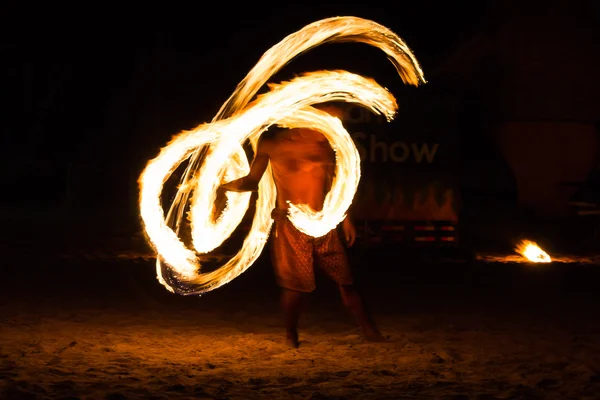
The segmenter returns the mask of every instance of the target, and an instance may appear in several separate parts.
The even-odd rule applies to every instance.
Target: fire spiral
[[[353,141],[338,119],[316,109],[310,105],[331,101],[341,101],[357,103],[390,120],[396,115],[397,105],[394,96],[371,79],[344,71],[321,71],[306,73],[288,82],[269,85],[270,91],[255,98],[258,91],[271,77],[296,56],[326,42],[356,42],[371,45],[385,52],[405,84],[416,85],[426,82],[417,60],[402,39],[389,29],[372,21],[355,17],[334,17],[315,22],[288,36],[265,53],[224,104],[212,121],[176,135],[145,168],[140,177],[140,213],[149,242],[157,254],[157,278],[168,290],[181,294],[202,294],[226,284],[249,268],[262,252],[272,225],[270,213],[275,206],[276,189],[269,166],[260,183],[251,228],[238,253],[218,269],[202,273],[200,254],[206,254],[218,247],[231,235],[242,220],[250,204],[250,193],[226,192],[226,208],[217,216],[213,215],[219,184],[247,175],[250,166],[242,146],[249,141],[254,151],[262,133],[274,125],[292,128],[302,127],[318,130],[326,136],[336,154],[335,176],[322,210],[317,212],[302,204],[290,204],[289,218],[297,228],[312,236],[322,236],[341,222],[354,197],[360,177],[360,159]],[[177,192],[166,214],[161,201],[162,186],[184,161],[188,162]],[[178,237],[188,205],[193,250]]]

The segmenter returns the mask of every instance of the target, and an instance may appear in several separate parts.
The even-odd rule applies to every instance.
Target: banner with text
[[[452,98],[425,96],[398,99],[399,113],[391,123],[359,106],[353,105],[346,106],[343,118],[344,125],[354,140],[362,159],[361,182],[351,210],[355,220],[370,221],[457,221],[460,207],[460,198],[457,188],[458,147],[456,118],[458,109],[458,102]]]

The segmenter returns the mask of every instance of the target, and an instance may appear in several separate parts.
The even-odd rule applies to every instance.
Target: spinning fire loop
[[[387,28],[372,21],[354,17],[334,17],[315,22],[288,36],[266,52],[242,81],[211,122],[176,135],[145,168],[139,179],[140,189],[139,203],[141,216],[149,242],[157,254],[157,278],[170,291],[181,294],[201,294],[219,287],[240,275],[258,258],[264,247],[272,225],[270,213],[275,206],[276,188],[269,168],[260,182],[252,226],[238,253],[216,270],[203,273],[199,254],[207,254],[222,244],[236,229],[249,207],[250,193],[226,192],[226,207],[219,215],[215,215],[214,206],[220,184],[246,175],[249,171],[249,163],[242,146],[248,141],[255,152],[260,135],[273,125],[291,128],[303,127],[318,130],[326,136],[336,153],[336,173],[322,210],[317,212],[302,204],[291,204],[288,217],[299,230],[316,237],[322,236],[341,222],[354,197],[360,177],[360,161],[358,152],[350,136],[339,120],[310,106],[329,101],[341,101],[357,103],[377,114],[384,115],[389,122],[396,115],[397,105],[394,96],[373,80],[345,71],[319,71],[306,73],[288,82],[269,85],[270,91],[253,99],[259,90],[271,77],[296,56],[321,44],[336,42],[354,42],[367,44],[382,50],[395,67],[404,83],[416,86],[426,82],[418,62],[403,40]],[[161,195],[165,182],[184,161],[188,161],[177,192],[166,214],[161,202]],[[183,218],[186,213],[190,221],[192,250],[179,237]]]

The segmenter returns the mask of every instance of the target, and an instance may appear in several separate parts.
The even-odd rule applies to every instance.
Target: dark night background
[[[430,6],[414,2],[379,5],[280,4],[270,7],[215,5],[211,12],[175,7],[151,7],[138,15],[127,9],[83,11],[54,10],[28,15],[25,11],[15,12],[3,38],[4,102],[2,145],[3,208],[5,216],[59,215],[53,219],[119,221],[118,229],[137,230],[137,177],[148,159],[155,156],[174,134],[210,120],[235,87],[267,49],[292,32],[317,19],[335,15],[355,15],[376,20],[397,32],[411,47],[422,66],[429,83],[416,91],[403,85],[385,56],[367,45],[341,44],[320,47],[294,60],[272,79],[279,82],[303,71],[339,68],[373,77],[403,101],[412,102],[411,96],[445,95],[459,100],[456,118],[455,156],[459,165],[455,173],[463,203],[461,222],[468,225],[476,212],[493,213],[499,207],[507,209],[512,218],[519,213],[515,177],[492,141],[498,126],[510,121],[565,121],[591,123],[598,119],[597,86],[594,69],[597,32],[592,29],[598,18],[598,7],[594,1],[568,2],[523,2],[464,1]],[[537,56],[524,59],[522,55],[537,47],[541,42]],[[521,84],[530,76],[539,77],[529,86]],[[566,104],[581,111],[578,115],[565,107],[556,111]],[[409,169],[401,178],[414,175]],[[572,54],[585,56],[569,60]],[[558,99],[553,105],[547,98]]]
[[[0,43],[2,54],[2,140],[0,144],[0,248],[6,256],[0,263],[0,398],[83,398],[83,393],[105,393],[97,399],[184,398],[194,391],[210,398],[262,398],[254,393],[318,399],[369,398],[413,398],[476,399],[593,398],[600,390],[600,338],[597,324],[598,286],[598,151],[600,128],[599,42],[600,2],[591,0],[465,1],[448,2],[276,3],[215,3],[62,6],[6,5]],[[382,52],[361,44],[334,44],[316,48],[296,58],[271,80],[279,82],[306,71],[336,68],[372,77],[398,97],[401,115],[376,133],[442,144],[435,163],[373,163],[362,180],[388,187],[387,178],[405,187],[431,181],[452,187],[458,198],[458,240],[438,254],[436,244],[418,247],[416,253],[397,245],[372,248],[362,241],[350,251],[357,274],[385,333],[392,339],[385,350],[360,342],[342,315],[335,289],[325,283],[316,296],[303,336],[306,347],[293,354],[279,347],[278,291],[266,256],[232,283],[200,298],[172,295],[156,282],[154,259],[140,231],[137,180],[146,163],[177,133],[209,121],[264,52],[288,35],[319,19],[343,14],[372,19],[394,30],[405,40],[421,64],[428,83],[418,88],[405,87]],[[549,265],[531,265],[514,253],[514,243],[523,238],[535,240],[559,260]],[[366,203],[373,216],[383,207]],[[267,376],[287,374],[288,382]]]
[[[99,12],[98,21],[92,16],[67,18],[64,14],[56,18],[22,19],[21,29],[9,32],[3,42],[5,87],[2,92],[6,102],[3,127],[3,167],[5,186],[3,201],[7,207],[23,206],[27,208],[67,206],[74,212],[88,213],[83,209],[110,208],[112,212],[130,206],[131,186],[147,160],[177,132],[210,120],[238,83],[266,50],[288,34],[317,19],[334,15],[357,15],[375,20],[393,29],[403,37],[416,54],[426,72],[431,70],[463,40],[495,19],[489,15],[492,7],[484,2],[466,2],[440,6],[432,12],[412,3],[403,4],[401,10],[391,12],[387,6],[292,5],[282,4],[268,8],[216,6],[209,14],[184,10],[165,10],[167,17],[162,20]],[[330,68],[341,68],[375,77],[383,85],[395,92],[405,88],[384,56],[368,46],[341,44],[318,48],[292,62],[274,80],[285,79],[303,71]],[[84,181],[97,182],[96,191],[87,192],[71,186]]]

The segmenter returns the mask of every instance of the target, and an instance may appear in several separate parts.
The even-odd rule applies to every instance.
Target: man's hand
[[[223,193],[227,191],[235,190],[237,188],[234,186],[240,182],[233,181],[229,181],[231,182],[221,182],[221,183],[217,190],[218,193]]]
[[[246,176],[241,178],[240,178],[233,181],[221,184],[222,185],[218,188],[224,191],[245,192],[254,192],[258,191],[258,182],[250,176]]]
[[[344,238],[346,242],[348,247],[350,247],[354,244],[356,237],[356,229],[350,218],[346,217],[343,221],[342,224],[342,228],[344,236]]]

